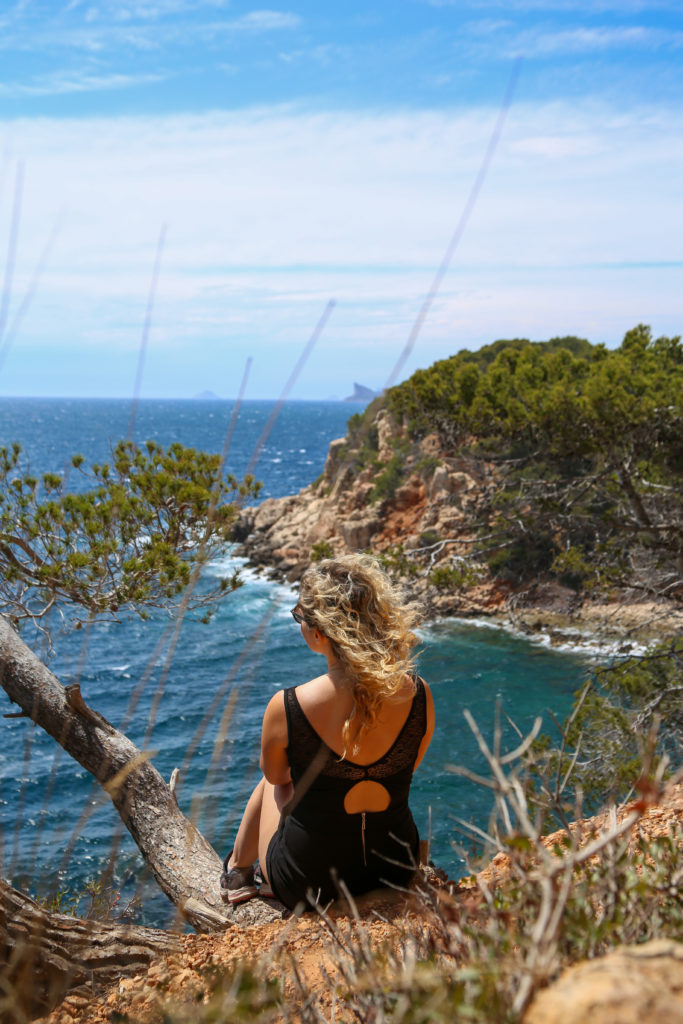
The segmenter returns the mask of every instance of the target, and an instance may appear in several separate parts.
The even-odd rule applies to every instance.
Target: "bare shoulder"
[[[330,685],[329,677],[324,674],[300,684],[295,687],[297,699],[301,701],[303,705],[314,703],[318,703],[322,699],[329,695]]]
[[[284,690],[278,690],[269,701],[266,707],[263,719],[263,733],[276,734],[286,731],[287,727],[284,694]]]
[[[296,686],[295,689],[299,692],[311,692],[323,686],[325,682],[329,682],[329,677],[326,672],[307,681]]]
[[[418,685],[417,683],[418,677],[406,674],[404,678],[403,686],[398,690],[394,699],[398,703],[403,703],[408,701],[412,701],[417,691]]]
[[[266,714],[276,714],[280,711],[284,712],[284,690],[280,689],[271,697],[266,707]]]

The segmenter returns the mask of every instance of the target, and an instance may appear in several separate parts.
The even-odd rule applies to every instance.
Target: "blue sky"
[[[512,75],[521,58],[514,96],[485,182],[402,375],[444,356],[504,337],[576,334],[614,346],[636,322],[649,323],[656,334],[679,334],[683,317],[683,18],[680,1],[430,0],[333,4],[294,0],[279,8],[216,0],[0,2],[0,394],[131,395],[160,233],[164,235],[141,388],[142,396],[190,396],[204,389],[234,397],[248,356],[253,358],[248,397],[276,397],[330,298],[338,304],[291,394],[301,398],[345,396],[355,380],[379,389],[391,374],[472,189]]]

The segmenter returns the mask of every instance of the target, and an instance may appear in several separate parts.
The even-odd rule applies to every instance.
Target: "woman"
[[[340,894],[340,880],[355,895],[383,885],[406,885],[417,866],[418,834],[408,804],[409,785],[434,733],[434,707],[429,687],[413,673],[414,612],[400,603],[396,590],[374,560],[362,554],[316,562],[302,577],[298,602],[292,613],[309,648],[327,658],[327,672],[306,683],[277,692],[265,710],[261,742],[261,766],[264,776],[249,800],[221,880],[224,900],[235,904],[258,894],[252,865],[257,856],[264,882],[261,895],[272,893],[292,910],[300,901],[326,903]]]

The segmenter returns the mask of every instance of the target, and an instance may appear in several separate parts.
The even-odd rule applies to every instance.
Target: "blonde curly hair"
[[[345,749],[357,753],[362,735],[375,724],[381,704],[406,688],[406,676],[412,676],[415,662],[413,651],[417,639],[412,630],[418,620],[415,608],[402,600],[402,595],[372,556],[351,554],[319,561],[307,569],[301,580],[298,606],[308,626],[319,630],[330,642],[334,653],[353,683],[353,708],[343,727],[342,734]]]

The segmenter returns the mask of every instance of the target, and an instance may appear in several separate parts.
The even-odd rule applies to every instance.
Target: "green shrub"
[[[463,562],[457,565],[443,565],[435,567],[429,574],[429,582],[440,590],[456,590],[475,585],[481,579],[482,570],[478,567],[468,565]]]
[[[423,478],[428,479],[432,476],[436,469],[443,464],[441,459],[433,455],[421,455],[416,461],[414,467],[416,473],[420,474]]]
[[[373,489],[368,497],[371,504],[392,498],[405,476],[405,456],[399,452],[395,452],[390,458],[382,470],[375,478]]]
[[[322,540],[312,544],[310,555],[310,560],[313,562],[317,562],[328,558],[332,558],[334,554],[334,549],[328,540]]]
[[[395,544],[390,546],[382,552],[378,553],[376,557],[380,563],[391,575],[398,576],[408,576],[413,577],[417,575],[418,570],[416,565],[407,557],[403,544]]]
[[[577,591],[590,587],[590,583],[595,580],[595,568],[580,549],[572,546],[556,555],[551,565],[550,569],[560,582]]]
[[[141,900],[137,895],[127,902],[122,904],[120,890],[99,880],[90,880],[81,891],[76,892],[61,890],[48,897],[38,897],[36,901],[49,912],[64,915],[82,918],[86,920],[114,921],[132,918],[141,905]]]
[[[517,582],[539,575],[550,570],[556,554],[556,546],[552,537],[542,533],[528,533],[523,536],[487,555],[487,563],[492,574]]]
[[[683,744],[683,640],[675,639],[660,644],[643,654],[621,659],[597,668],[586,685],[577,695],[572,713],[565,726],[566,749],[553,749],[549,739],[545,737],[545,745],[559,773],[567,772],[572,763],[574,747],[578,748],[580,754],[570,776],[575,787],[580,787],[588,808],[596,808],[608,801],[627,797],[634,780],[646,771],[648,760],[658,764],[666,757],[674,766],[680,764]]]

